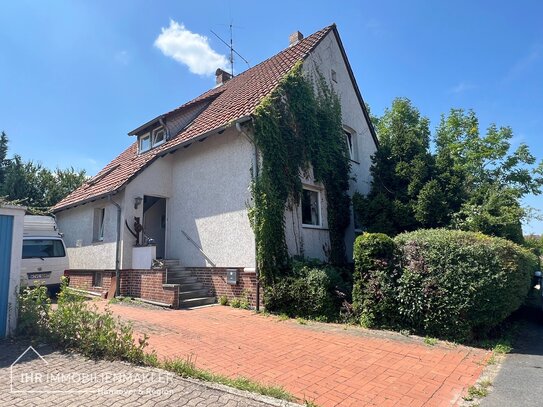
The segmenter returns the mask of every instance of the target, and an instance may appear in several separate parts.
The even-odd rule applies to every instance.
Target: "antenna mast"
[[[231,67],[231,74],[233,78],[234,76],[234,53],[242,59],[247,65],[250,69],[250,65],[248,61],[233,48],[233,26],[231,22],[229,26],[230,32],[230,44],[229,44],[225,41],[217,34],[212,30],[210,30],[217,38],[229,48],[230,56],[229,60]]]

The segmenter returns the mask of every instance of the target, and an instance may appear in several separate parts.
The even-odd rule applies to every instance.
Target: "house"
[[[370,184],[370,157],[376,151],[377,140],[336,27],[331,25],[305,38],[298,32],[291,35],[289,46],[274,56],[234,77],[218,68],[215,87],[180,107],[152,119],[129,133],[135,140],[131,145],[94,177],[56,205],[53,209],[68,248],[71,269],[89,273],[94,270],[92,286],[104,283],[97,271],[149,269],[151,257],[165,259],[170,273],[164,282],[181,283],[180,300],[207,293],[213,295],[249,292],[252,300],[255,281],[255,237],[249,221],[248,208],[251,204],[250,186],[256,162],[251,122],[253,113],[260,102],[276,88],[283,77],[301,60],[304,73],[314,74],[316,68],[340,97],[345,136],[351,157],[353,179],[350,192],[368,193]],[[322,185],[304,177],[305,203],[286,211],[286,234],[290,254],[325,259],[329,236],[327,229],[326,206]],[[355,234],[353,219],[345,237],[350,258]],[[226,285],[226,274],[234,269],[237,276],[237,285]],[[142,246],[151,238],[154,246]],[[313,205],[308,211],[303,205]]]

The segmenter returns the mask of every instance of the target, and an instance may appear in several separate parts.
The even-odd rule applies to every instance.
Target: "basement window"
[[[302,192],[302,225],[306,226],[321,227],[321,213],[320,196],[320,192],[318,191],[304,188]]]

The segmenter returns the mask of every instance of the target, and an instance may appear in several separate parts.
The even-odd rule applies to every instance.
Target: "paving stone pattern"
[[[34,345],[45,362],[30,349],[12,368],[11,364],[27,349],[29,344],[10,341],[0,341],[0,406],[19,406],[23,407],[42,406],[141,406],[145,407],[166,406],[213,406],[246,407],[288,406],[293,404],[220,386],[178,377],[163,370],[136,366],[127,363],[89,360],[77,354],[54,351],[50,347]]]

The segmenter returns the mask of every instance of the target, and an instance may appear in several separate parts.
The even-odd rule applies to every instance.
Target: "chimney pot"
[[[216,71],[216,85],[219,86],[225,83],[232,78],[232,75],[229,73],[225,71],[220,68],[219,67]]]
[[[298,31],[296,31],[289,36],[289,46],[291,46],[295,45],[304,38],[304,37],[302,33]]]

